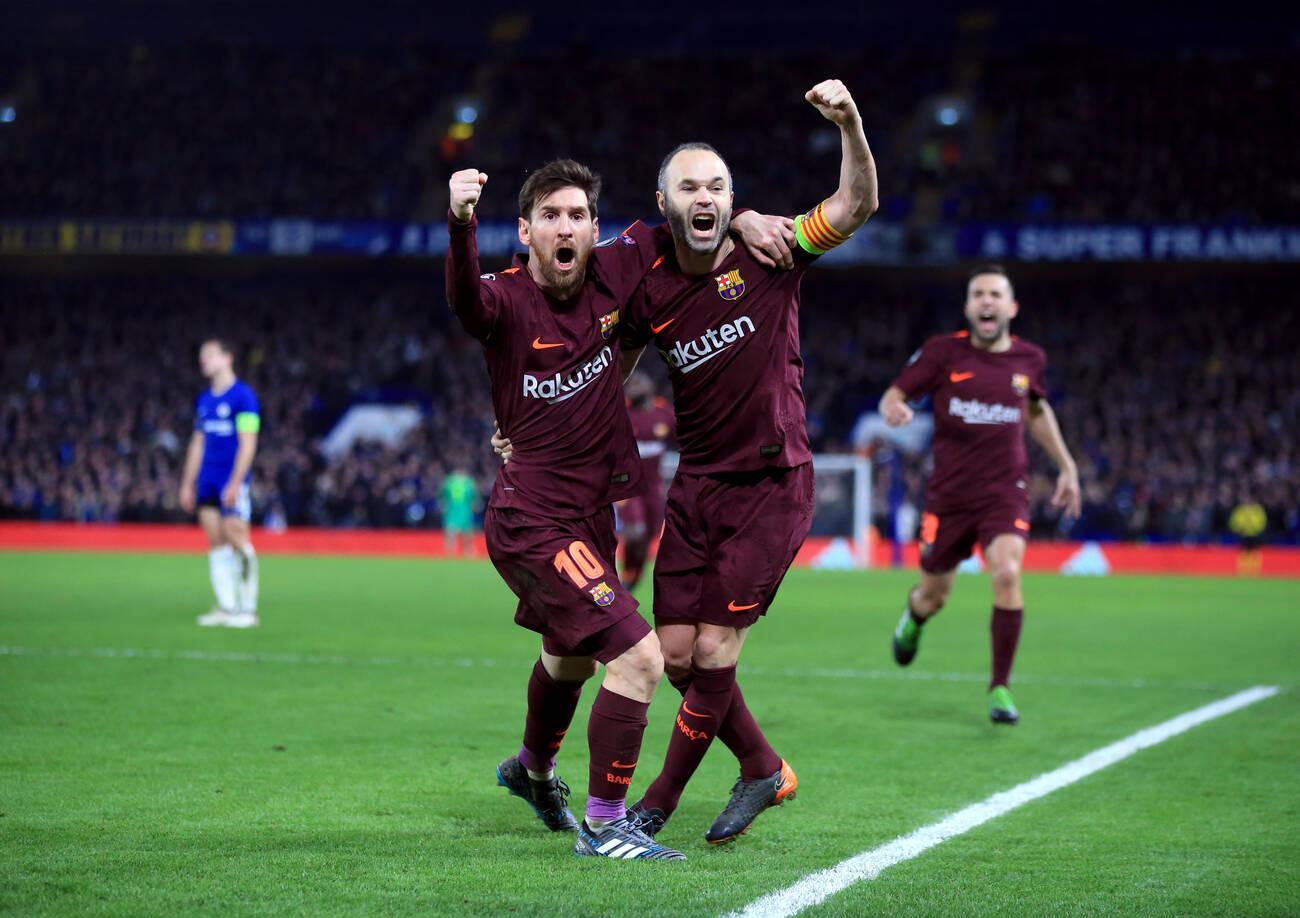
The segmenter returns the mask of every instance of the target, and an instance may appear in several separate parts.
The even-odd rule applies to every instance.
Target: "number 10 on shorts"
[[[567,548],[560,551],[554,556],[553,563],[556,570],[569,578],[577,588],[582,589],[591,581],[603,576],[605,572],[603,566],[584,541],[574,540]]]

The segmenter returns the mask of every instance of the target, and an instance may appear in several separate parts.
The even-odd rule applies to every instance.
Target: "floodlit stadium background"
[[[838,142],[800,97],[816,78],[837,75],[856,93],[879,166],[882,207],[867,229],[808,278],[803,328],[810,430],[818,453],[852,453],[855,425],[923,338],[961,326],[962,270],[979,259],[1008,263],[1024,309],[1015,329],[1048,349],[1051,396],[1081,467],[1086,507],[1081,520],[1062,522],[1047,504],[1051,478],[1038,455],[1032,519],[1035,537],[1182,543],[1231,541],[1230,511],[1245,501],[1264,505],[1273,543],[1300,540],[1300,474],[1292,432],[1300,412],[1296,278],[1300,189],[1295,173],[1297,78],[1294,34],[1267,22],[1137,14],[1103,6],[1086,19],[1021,3],[982,11],[944,2],[905,11],[746,5],[705,17],[668,4],[657,27],[641,27],[640,13],[577,3],[554,15],[493,4],[457,11],[405,4],[359,19],[353,6],[60,2],[19,16],[0,64],[0,249],[4,264],[0,517],[35,520],[183,522],[174,500],[197,376],[193,350],[202,333],[230,334],[240,349],[240,371],[262,395],[266,424],[254,475],[255,519],[275,526],[438,527],[441,476],[457,462],[470,466],[486,490],[496,465],[486,443],[491,411],[478,349],[448,321],[440,276],[447,174],[472,163],[493,177],[483,207],[485,265],[504,264],[514,247],[513,198],[526,171],[559,154],[587,161],[605,176],[604,231],[653,213],[653,175],[662,152],[684,138],[707,139],[731,160],[739,203],[775,213],[804,210],[835,186]],[[877,461],[871,518],[885,538],[907,528],[923,492],[924,458]],[[352,405],[418,405],[423,421],[392,444],[325,439]]]
[[[745,3],[565,4],[223,0],[48,0],[0,5],[0,914],[589,915],[714,918],[1211,703],[1256,689],[1258,703],[1195,728],[834,895],[815,915],[1300,914],[1300,813],[1295,794],[1300,728],[1300,471],[1297,467],[1300,316],[1300,27],[1294,17],[1224,5],[1170,15],[1129,3]],[[654,215],[653,180],[662,153],[688,138],[717,145],[734,169],[738,204],[791,214],[822,199],[837,182],[836,138],[801,95],[829,75],[854,91],[880,169],[881,212],[804,281],[801,323],[811,437],[823,467],[870,462],[869,539],[853,529],[851,474],[828,472],[819,483],[817,530],[740,663],[748,705],[801,777],[798,801],[764,815],[738,846],[713,849],[701,837],[736,776],[731,756],[711,749],[664,834],[690,857],[679,871],[600,871],[497,787],[493,768],[517,747],[536,636],[512,624],[515,599],[485,559],[441,558],[439,489],[449,468],[468,466],[485,492],[496,468],[481,351],[448,317],[442,279],[447,175],[470,164],[490,174],[480,236],[486,269],[505,265],[514,246],[513,203],[526,171],[560,154],[578,157],[604,174],[603,231]],[[1083,475],[1084,515],[1064,521],[1047,504],[1054,473],[1035,447],[1024,635],[1013,676],[1021,725],[996,729],[988,721],[989,580],[965,575],[912,667],[894,666],[889,639],[915,575],[914,535],[928,459],[860,436],[887,383],[926,336],[959,329],[966,270],[988,259],[1007,265],[1023,308],[1013,329],[1047,349],[1049,394]],[[177,507],[178,479],[198,389],[197,344],[211,333],[230,335],[264,411],[254,482],[262,624],[245,632],[194,624],[210,601],[202,532]],[[678,696],[662,686],[651,709],[635,795],[660,763]],[[416,422],[390,442],[349,439],[359,409]],[[1241,552],[1232,511],[1257,501],[1267,516],[1262,553]],[[558,765],[575,790],[584,784],[585,737],[575,728]]]

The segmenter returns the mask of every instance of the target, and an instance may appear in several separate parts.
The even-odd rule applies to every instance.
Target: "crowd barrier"
[[[1300,577],[1300,547],[1269,546],[1247,554],[1235,546],[1220,546],[1048,541],[1031,543],[1024,562],[1025,570],[1083,576],[1103,576],[1111,574],[1172,574],[1187,575]],[[201,553],[207,549],[204,537],[198,526],[0,522],[0,550],[45,550]],[[261,554],[309,554],[440,558],[446,556],[442,532],[426,530],[354,530],[297,528],[284,531],[254,530],[254,543]],[[795,564],[824,569],[864,567],[864,560],[847,539],[810,538],[801,551]],[[893,563],[893,546],[877,540],[870,549],[870,567],[887,568]],[[919,562],[915,544],[904,547],[900,564],[911,569]],[[479,558],[487,556],[481,532],[472,539],[472,553]],[[967,571],[979,571],[981,564],[978,555],[964,566]]]

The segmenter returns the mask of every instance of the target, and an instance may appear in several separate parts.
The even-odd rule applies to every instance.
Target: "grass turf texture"
[[[193,617],[208,607],[205,558],[184,556],[0,553],[0,705],[0,914],[243,914],[716,915],[1136,731],[1255,683],[1281,684],[1284,694],[1205,725],[980,828],[834,897],[809,914],[1279,914],[1300,912],[1300,702],[1295,691],[1300,657],[1300,585],[1277,580],[1027,577],[1028,614],[1014,686],[1023,721],[1017,728],[991,727],[986,710],[988,579],[961,577],[948,610],[926,630],[916,664],[896,672],[888,647],[911,572],[794,572],[746,647],[741,676],[751,708],[802,781],[797,801],[764,815],[736,846],[712,849],[701,838],[735,779],[734,761],[720,744],[711,750],[661,839],[687,852],[688,864],[614,863],[573,858],[571,835],[549,835],[523,804],[495,785],[494,765],[519,747],[525,683],[538,643],[511,622],[513,599],[486,563],[263,557],[263,627],[249,632],[198,629]],[[631,799],[642,791],[661,763],[677,695],[665,685],[655,705]],[[581,807],[586,785],[585,723],[595,684],[589,685],[559,765]],[[158,651],[146,656],[57,655],[68,648]]]

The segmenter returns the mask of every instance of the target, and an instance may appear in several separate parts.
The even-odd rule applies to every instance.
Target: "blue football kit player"
[[[233,352],[221,339],[209,339],[200,346],[199,367],[210,385],[197,399],[194,431],[188,448],[180,494],[180,505],[187,513],[195,510],[209,543],[209,569],[217,606],[197,620],[200,625],[246,628],[258,625],[257,606],[258,579],[257,558],[250,540],[251,499],[249,482],[260,428],[260,408],[254,390],[235,376]]]

